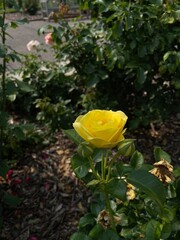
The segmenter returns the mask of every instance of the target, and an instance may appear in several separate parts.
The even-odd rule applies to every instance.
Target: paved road
[[[57,26],[57,24],[46,21],[40,20],[42,21],[32,21],[26,24],[20,25],[16,28],[15,29],[11,28],[8,29],[8,33],[9,33],[11,37],[7,37],[7,44],[10,46],[15,50],[20,53],[29,53],[26,46],[29,41],[34,40],[38,40],[39,42],[44,44],[44,48],[47,49],[47,53],[43,53],[42,56],[43,60],[44,59],[52,60],[53,58],[52,52],[49,45],[46,45],[44,41],[44,35],[39,36],[37,33],[38,29],[42,27],[50,24],[51,25]],[[14,63],[10,66],[14,67],[18,67],[18,65],[16,62],[14,65]]]
[[[44,39],[44,35],[39,36],[38,33],[37,34],[39,28],[44,27],[48,25],[58,26],[58,24],[53,22],[49,22],[46,20],[37,20],[35,21],[30,21],[30,22],[26,24],[20,25],[16,28],[15,29],[11,28],[8,29],[8,33],[9,33],[11,37],[7,37],[7,44],[12,47],[11,48],[15,50],[19,53],[29,53],[26,46],[29,41],[33,40],[37,40],[41,43],[43,43],[45,48],[47,51],[47,53],[43,53],[42,55],[42,59],[48,60],[52,60],[54,59],[53,56],[52,51],[49,45],[46,45]],[[20,65],[17,63],[13,63],[12,62],[11,67],[16,68]],[[88,19],[84,19],[81,21],[89,21]],[[70,24],[73,24],[73,22],[70,22]]]

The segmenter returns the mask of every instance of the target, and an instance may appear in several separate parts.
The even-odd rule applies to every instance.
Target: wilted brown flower
[[[133,200],[135,197],[135,190],[134,192],[135,188],[132,184],[128,183],[127,186],[127,192],[126,193],[128,200]]]
[[[111,226],[111,221],[109,212],[106,210],[102,210],[99,214],[97,220],[97,222],[101,224],[104,228],[107,228]],[[116,225],[119,223],[120,219],[118,216],[114,216],[114,221]]]
[[[170,163],[163,159],[162,160],[153,164],[156,167],[154,168],[153,169],[149,171],[151,173],[157,177],[164,183],[169,183],[174,180],[173,173],[173,167]]]
[[[99,223],[104,227],[110,227],[111,226],[110,215],[108,211],[106,210],[102,210],[99,214],[97,220],[98,224]]]

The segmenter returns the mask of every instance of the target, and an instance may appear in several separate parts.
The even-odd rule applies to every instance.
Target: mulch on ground
[[[71,169],[70,164],[70,159],[76,149],[73,143],[65,136],[60,132],[55,135],[56,141],[44,149],[39,151],[35,150],[30,153],[24,155],[24,159],[21,160],[13,170],[12,178],[9,184],[10,190],[19,196],[22,200],[21,204],[14,210],[4,212],[4,226],[0,236],[0,240],[68,240],[73,233],[77,230],[78,222],[80,218],[88,209],[88,205],[91,196],[88,190],[84,187],[82,183],[78,181]],[[144,154],[146,162],[153,162],[153,148],[155,145],[161,147],[171,155],[173,165],[179,166],[180,158],[180,151],[179,147],[180,139],[180,121],[176,118],[172,118],[164,124],[155,124],[148,129],[139,129],[132,133],[127,132],[127,137],[136,138],[136,148]]]
[[[85,213],[89,194],[87,190],[83,186],[75,177],[70,167],[70,157],[72,156],[74,149],[74,145],[60,132],[56,137],[56,143],[39,152],[32,152],[19,162],[13,171],[9,185],[10,192],[19,196],[22,200],[21,204],[13,211],[4,211],[4,224],[3,229],[0,235],[0,240],[24,240],[31,239],[31,237],[37,237],[38,240],[61,240],[69,239],[69,236],[76,230],[79,218]]]

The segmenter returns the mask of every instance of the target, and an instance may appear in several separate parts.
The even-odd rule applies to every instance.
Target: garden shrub
[[[53,131],[70,126],[74,117],[91,109],[99,108],[108,109],[119,109],[120,106],[132,119],[129,124],[132,128],[136,128],[141,125],[146,126],[152,121],[166,119],[171,114],[179,113],[179,77],[180,73],[179,62],[179,13],[180,6],[176,4],[148,1],[133,1],[129,3],[128,1],[91,1],[92,6],[96,5],[98,11],[90,21],[84,22],[76,22],[70,23],[61,19],[59,23],[58,27],[50,26],[41,28],[38,33],[52,32],[52,36],[51,48],[55,57],[55,62],[42,61],[38,54],[30,54],[26,56],[21,68],[10,76],[16,81],[19,77],[22,83],[34,90],[24,93],[19,91],[11,107],[33,118],[37,115],[37,119],[50,126]]]
[[[80,91],[76,85],[76,83],[72,77],[68,72],[72,70],[66,67],[66,63],[53,62],[43,61],[38,55],[34,54],[27,54],[22,62],[22,67],[10,73],[9,74],[9,79],[14,82],[21,81],[21,84],[25,87],[27,91],[19,91],[10,96],[14,100],[9,106],[9,108],[17,113],[21,116],[25,116],[35,122],[36,119],[48,127],[53,131],[55,131],[61,128],[68,128],[73,119],[73,115],[79,98]]]
[[[100,110],[92,110],[85,114],[78,117],[73,124],[74,129],[66,130],[65,132],[73,142],[77,144],[77,151],[71,159],[71,166],[77,178],[83,182],[92,193],[92,197],[89,201],[89,211],[80,219],[77,232],[72,235],[70,239],[73,240],[85,239],[90,240],[119,240],[124,239],[137,240],[141,239],[148,240],[163,240],[168,239],[175,240],[179,239],[180,233],[180,213],[179,208],[180,200],[179,196],[180,192],[180,168],[171,166],[171,156],[159,147],[154,147],[154,164],[148,164],[145,160],[143,154],[136,150],[133,139],[122,139],[127,136],[123,129],[127,119],[126,115],[121,111],[116,112]]]
[[[69,61],[69,66],[75,69],[73,76],[75,81],[81,86],[82,93],[79,102],[79,110],[83,112],[93,108],[118,109],[119,106],[129,114],[133,119],[130,123],[131,127],[137,128],[140,124],[147,126],[151,121],[168,118],[169,114],[179,112],[177,105],[179,86],[179,76],[180,72],[179,63],[179,38],[180,30],[178,26],[180,14],[180,6],[176,3],[157,1],[84,1],[97,6],[98,14],[89,22],[70,25],[61,20],[59,27],[53,27],[53,36],[57,46],[54,46],[57,60],[61,61],[65,59]]]

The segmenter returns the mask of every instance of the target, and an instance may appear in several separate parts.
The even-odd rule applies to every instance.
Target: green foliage
[[[120,106],[131,118],[130,127],[135,128],[141,125],[147,126],[152,121],[158,119],[165,119],[172,113],[178,112],[179,82],[180,69],[179,66],[179,37],[180,31],[178,26],[180,6],[177,3],[171,4],[169,0],[165,5],[162,1],[79,1],[91,9],[95,8],[98,12],[91,22],[85,23],[73,24],[73,28],[68,24],[61,22],[58,28],[54,28],[54,35],[56,58],[60,61],[63,59],[68,59],[68,66],[75,69],[73,76],[78,85],[83,87],[78,104],[80,112],[86,111],[96,108],[117,110]]]
[[[92,197],[89,208],[89,212],[80,219],[79,224],[78,232],[73,234],[71,239],[96,239],[129,239],[133,240],[144,239],[148,240],[171,239],[178,239],[180,229],[178,227],[180,220],[179,203],[179,188],[180,190],[179,168],[174,168],[174,172],[164,166],[157,168],[157,165],[152,165],[144,163],[143,158],[143,154],[136,150],[131,153],[124,163],[124,159],[119,159],[121,148],[113,151],[113,155],[109,150],[93,149],[93,153],[88,157],[83,157],[76,153],[72,158],[71,165],[77,177],[83,181],[92,192]],[[170,155],[159,147],[156,147],[154,151],[155,160],[161,163],[163,158],[168,165]],[[83,143],[72,129],[64,132],[78,145]],[[119,144],[123,147],[123,155],[126,156],[125,151],[129,152],[129,143],[133,141],[126,139]],[[109,215],[106,216],[102,215],[111,210],[116,223],[114,229],[112,225],[108,223]],[[160,174],[164,176],[171,176],[171,181],[160,181]],[[110,202],[110,205],[107,204],[107,196]],[[156,176],[151,170],[155,170]],[[98,158],[97,162],[97,155],[102,155]],[[163,169],[162,173],[160,169]],[[161,175],[161,180],[163,179]]]
[[[8,111],[9,103],[17,93],[21,91],[26,92],[31,92],[32,89],[25,82],[17,80],[13,81],[7,77],[7,64],[12,61],[20,61],[20,57],[11,47],[6,44],[7,37],[9,37],[8,28],[17,28],[19,24],[27,22],[26,20],[22,20],[10,22],[5,22],[6,16],[6,4],[10,3],[10,2],[3,0],[1,4],[2,15],[0,15],[0,36],[1,40],[0,47],[0,106],[0,176],[1,180],[0,189],[0,228],[2,227],[3,221],[4,208],[15,208],[20,202],[19,197],[11,194],[7,188],[7,175],[9,168],[9,161],[17,157],[18,151],[20,147],[20,142],[25,141],[28,137],[28,133],[32,138],[32,132],[36,131],[32,126],[25,124],[14,124],[14,116],[11,116]]]
[[[70,24],[66,21],[61,20],[60,24],[56,27],[52,26],[44,27],[39,30],[40,34],[51,31],[54,43],[51,47],[55,57],[54,63],[42,61],[39,57],[39,52],[36,54],[30,54],[23,59],[22,67],[9,75],[9,80],[6,81],[6,87],[8,91],[8,98],[11,102],[10,107],[19,113],[30,117],[37,120],[51,128],[52,131],[56,131],[61,128],[69,128],[76,116],[89,110],[94,109],[107,109],[118,110],[120,107],[132,120],[128,122],[131,128],[137,128],[142,125],[146,126],[152,121],[157,120],[162,120],[179,111],[179,34],[180,34],[178,26],[179,20],[179,5],[169,3],[162,6],[162,1],[120,1],[83,1],[90,9],[94,7],[98,9],[98,14],[91,21],[85,22],[74,22]],[[6,55],[6,49],[2,45],[1,50],[2,55]],[[134,146],[130,143],[129,152],[133,151]]]
[[[77,85],[73,78],[69,72],[72,71],[72,68],[67,66],[66,62],[62,63],[42,61],[38,55],[29,54],[24,58],[22,63],[22,67],[17,70],[8,74],[7,86],[10,85],[10,89],[9,100],[13,100],[10,106],[19,114],[23,114],[35,120],[35,118],[42,123],[47,125],[48,128],[49,126],[53,132],[61,128],[65,128],[69,127],[73,120],[75,112],[78,107],[77,105],[79,100],[80,90]],[[17,84],[21,87],[20,91],[17,90]]]

